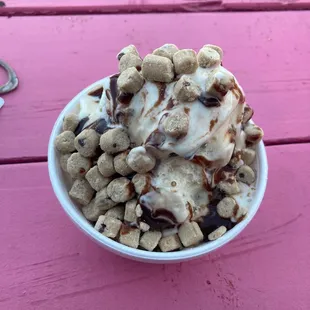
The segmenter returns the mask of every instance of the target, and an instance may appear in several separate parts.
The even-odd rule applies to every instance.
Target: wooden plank
[[[65,104],[86,86],[99,79],[116,71],[117,65],[115,55],[122,47],[130,43],[135,44],[143,55],[166,42],[175,42],[180,48],[190,47],[197,50],[206,43],[210,42],[221,45],[225,52],[224,65],[235,73],[246,92],[248,103],[255,108],[255,121],[265,129],[267,142],[274,142],[309,138],[310,126],[309,120],[310,72],[306,67],[309,61],[310,42],[304,39],[310,36],[310,12],[223,13],[208,13],[148,15],[73,16],[0,18],[0,29],[7,29],[0,33],[1,49],[1,57],[15,69],[20,79],[20,86],[16,91],[3,96],[7,104],[0,110],[0,160],[5,161],[22,157],[39,158],[46,156],[48,140],[54,121]],[[201,35],[205,28],[206,33]]]
[[[40,14],[45,15],[65,14],[92,13],[113,13],[146,12],[193,12],[214,11],[237,10],[258,10],[262,9],[275,10],[283,10],[306,9],[310,7],[310,0],[293,0],[289,1],[285,0],[168,0],[170,1],[162,0],[88,0],[68,0],[64,1],[38,0],[29,0],[25,1],[17,0],[4,0],[5,7],[0,8],[0,15],[36,15]]]
[[[85,236],[70,221],[62,210],[52,191],[48,178],[46,163],[7,165],[0,166],[0,203],[3,212],[0,218],[0,271],[0,308],[14,310],[58,309],[71,310],[134,309],[138,310],[179,309],[215,309],[220,310],[233,309],[244,310],[255,309],[308,310],[310,306],[309,292],[310,286],[310,272],[309,268],[310,215],[308,211],[310,198],[308,187],[310,180],[310,144],[267,147],[270,168],[268,188],[262,205],[257,215],[241,235],[224,247],[200,259],[175,265],[152,265],[135,262],[121,258],[102,249]]]

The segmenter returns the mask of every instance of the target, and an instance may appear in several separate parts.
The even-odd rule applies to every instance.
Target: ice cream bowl
[[[185,261],[196,258],[211,252],[221,247],[231,241],[241,233],[254,217],[262,202],[266,187],[267,182],[268,168],[266,152],[263,142],[258,143],[256,147],[256,158],[253,166],[256,171],[257,176],[255,188],[251,205],[245,218],[239,223],[217,240],[203,243],[195,247],[173,252],[151,252],[144,250],[131,248],[106,237],[94,229],[94,228],[85,218],[80,210],[79,205],[74,202],[69,196],[68,191],[69,191],[70,181],[61,169],[59,161],[59,155],[54,146],[54,141],[57,135],[61,133],[62,129],[62,124],[64,116],[71,112],[76,111],[79,104],[80,98],[91,90],[103,84],[103,79],[94,83],[82,91],[67,104],[60,114],[55,123],[49,139],[48,150],[48,166],[49,174],[53,190],[60,204],[69,217],[84,233],[101,246],[110,251],[121,256],[144,262],[155,263],[175,263]]]

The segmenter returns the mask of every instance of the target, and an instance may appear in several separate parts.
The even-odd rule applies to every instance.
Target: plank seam
[[[306,144],[310,144],[310,135],[309,137],[297,138],[277,139],[265,141],[264,143],[267,148],[270,147],[276,146],[295,145]],[[0,159],[0,166],[3,165],[25,164],[32,163],[36,163],[47,162],[48,159],[47,156],[40,156],[36,157],[26,157],[7,159]]]
[[[258,12],[262,11],[266,12],[283,11],[301,11],[310,10],[310,3],[252,3],[228,3],[226,4],[216,0],[206,3],[195,3],[180,5],[159,5],[131,6],[109,6],[105,7],[99,6],[95,6],[89,7],[87,6],[71,8],[73,7],[19,7],[15,8],[5,7],[0,7],[0,17],[29,16],[44,16],[75,15],[113,15],[136,14],[157,14],[186,13],[221,12],[225,13],[238,12]]]

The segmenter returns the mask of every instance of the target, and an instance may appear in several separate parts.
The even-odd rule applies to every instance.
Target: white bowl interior
[[[164,253],[158,252],[150,252],[131,248],[121,244],[106,237],[95,230],[89,222],[85,219],[77,205],[71,199],[68,194],[69,186],[68,178],[63,172],[60,167],[59,160],[59,155],[54,146],[55,137],[62,131],[62,124],[64,116],[70,112],[75,111],[79,102],[80,97],[85,94],[91,89],[102,83],[102,81],[97,81],[84,90],[71,100],[58,117],[51,134],[48,147],[48,164],[49,174],[53,189],[57,198],[65,211],[71,219],[85,234],[89,236],[95,241],[107,249],[122,256],[146,262],[162,263],[169,262],[179,262],[198,257],[202,255],[210,252],[222,246],[230,241],[238,235],[250,222],[256,213],[262,201],[266,187],[267,182],[268,166],[265,148],[262,141],[257,146],[257,154],[254,166],[257,172],[256,190],[253,195],[253,199],[247,215],[243,221],[230,230],[223,236],[215,241],[204,243],[196,247],[182,250],[182,251]]]

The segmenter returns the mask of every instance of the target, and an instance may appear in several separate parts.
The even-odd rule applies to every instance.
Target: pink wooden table
[[[0,310],[60,309],[65,310],[105,309],[156,310],[162,309],[181,310],[229,309],[246,310],[310,310],[310,193],[309,189],[310,177],[310,11],[298,9],[310,9],[310,1],[256,0],[193,1],[189,0],[117,0],[111,1],[87,0],[5,0],[5,6],[0,9],[0,56],[15,68],[20,79],[20,87],[14,92],[2,96],[7,104],[0,110],[0,205],[2,211],[0,221]],[[186,263],[171,265],[152,265],[139,263],[120,258],[102,249],[87,238],[72,224],[60,207],[53,193],[48,179],[46,159],[48,137],[56,117],[67,102],[80,90],[94,81],[114,72],[117,64],[115,54],[124,45],[134,43],[143,55],[165,42],[174,42],[181,47],[191,47],[197,49],[207,42],[221,45],[225,52],[224,65],[234,72],[246,91],[248,101],[255,109],[255,121],[264,128],[270,168],[268,189],[261,208],[253,221],[242,234],[225,247],[203,258]],[[0,70],[0,85],[6,79]]]

